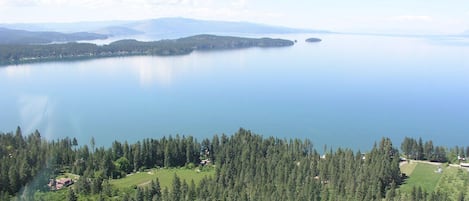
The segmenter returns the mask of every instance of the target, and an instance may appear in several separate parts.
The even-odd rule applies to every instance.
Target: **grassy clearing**
[[[401,172],[407,175],[407,176],[411,175],[417,165],[417,163],[408,163],[406,162],[401,166],[400,167]]]
[[[405,182],[400,188],[402,192],[410,193],[413,187],[421,186],[425,190],[428,192],[432,192],[436,191],[445,192],[449,196],[451,200],[457,200],[463,193],[465,198],[469,197],[469,173],[466,169],[462,169],[458,167],[448,167],[442,166],[442,173],[437,173],[438,166],[436,165],[417,162],[407,164],[403,164],[401,167],[401,172],[405,173],[409,178]]]
[[[194,169],[188,169],[182,168],[180,169],[152,169],[148,171],[144,172],[135,173],[126,177],[121,179],[111,180],[110,184],[119,189],[123,189],[135,186],[144,186],[148,184],[153,180],[157,178],[159,179],[160,185],[162,188],[167,187],[171,187],[173,179],[175,173],[181,180],[185,180],[188,184],[192,179],[197,185],[201,179],[207,176],[214,176],[215,170],[213,169],[205,171],[199,172]]]
[[[172,182],[175,174],[182,180],[186,180],[189,184],[192,179],[197,186],[201,179],[207,176],[213,176],[215,173],[215,168],[206,168],[204,171],[198,172],[197,169],[188,169],[184,168],[176,169],[152,169],[148,171],[143,172],[135,173],[124,178],[120,179],[111,180],[110,182],[113,187],[116,191],[118,195],[109,200],[120,200],[120,196],[124,193],[132,195],[135,193],[134,186],[143,186],[148,185],[151,181],[158,178],[160,182],[160,186],[163,188],[167,187],[171,188]],[[34,200],[66,200],[69,188],[75,188],[75,184],[70,187],[66,188],[57,191],[43,192],[36,192]],[[78,201],[98,200],[99,195],[88,195],[78,194]],[[78,176],[73,174],[65,173],[57,177],[60,178],[66,177],[70,178],[74,178]]]
[[[416,186],[416,187],[420,186],[428,192],[433,192],[443,174],[445,174],[447,168],[443,168],[443,173],[436,173],[438,166],[430,164],[420,163],[416,163],[415,168],[414,166],[413,171],[411,166],[403,170],[412,172],[406,176],[410,176],[409,177],[400,188],[402,192],[410,193],[413,187]],[[411,163],[407,165],[412,165]]]

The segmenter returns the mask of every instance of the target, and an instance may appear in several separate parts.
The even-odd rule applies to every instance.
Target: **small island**
[[[0,45],[0,65],[7,65],[48,61],[69,60],[108,57],[146,55],[165,56],[189,54],[194,51],[221,50],[237,49],[255,47],[267,48],[268,47],[282,47],[295,45],[293,41],[281,39],[263,38],[251,38],[224,36],[205,35],[198,35],[172,40],[165,40],[146,42],[139,41],[131,39],[121,40],[105,45],[100,46],[92,43],[71,43],[59,44],[37,45]]]
[[[322,40],[318,38],[309,38],[305,40],[306,42],[313,43],[321,42]]]

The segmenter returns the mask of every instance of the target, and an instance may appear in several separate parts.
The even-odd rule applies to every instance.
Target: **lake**
[[[80,144],[89,143],[92,135],[98,145],[110,145],[114,140],[134,142],[147,137],[157,138],[170,135],[192,135],[200,139],[223,133],[231,135],[241,127],[266,136],[309,138],[319,151],[325,143],[330,147],[348,147],[354,149],[367,150],[384,136],[390,137],[398,148],[404,136],[421,137],[425,140],[432,140],[440,145],[469,145],[467,138],[469,134],[469,39],[453,38],[415,38],[332,34],[328,35],[287,35],[278,37],[299,40],[294,46],[282,48],[253,48],[240,50],[197,52],[184,56],[159,57],[143,56],[97,59],[71,62],[53,62],[0,67],[0,131],[7,132],[15,130],[18,125],[22,127],[24,135],[37,129],[50,140],[68,136],[77,138]],[[306,37],[319,37],[324,40],[319,43],[304,43]]]

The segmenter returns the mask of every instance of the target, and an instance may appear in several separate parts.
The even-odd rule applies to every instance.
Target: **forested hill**
[[[114,141],[111,147],[93,147],[96,145],[80,145],[76,139],[67,138],[56,141],[47,141],[37,132],[23,137],[20,127],[13,133],[0,133],[0,200],[6,200],[23,189],[19,197],[31,201],[35,193],[49,191],[47,184],[50,178],[56,178],[59,174],[72,173],[80,176],[69,191],[83,201],[87,197],[99,194],[105,200],[128,200],[128,191],[135,192],[135,200],[300,200],[380,200],[386,196],[395,196],[392,192],[401,182],[401,174],[399,168],[399,152],[386,137],[366,154],[346,149],[330,150],[322,157],[309,140],[266,138],[243,129],[231,136],[223,135],[199,141],[191,137],[178,136],[155,139],[145,139],[132,144]],[[118,179],[134,172],[157,167],[172,168],[200,164],[201,160],[211,161],[216,169],[215,175],[201,180],[198,184],[189,186],[185,181],[174,180],[172,189],[164,189],[142,186],[131,188],[124,192],[117,192],[109,189],[108,179]]]
[[[87,40],[106,39],[107,37],[106,35],[84,32],[69,33],[51,32],[38,32],[21,30],[2,28],[0,26],[0,44],[45,44],[55,42],[70,42],[82,40]]]
[[[74,138],[67,138],[51,141],[44,139],[38,131],[24,137],[19,127],[14,132],[0,133],[0,200],[10,200],[13,196],[20,200],[111,200],[115,201],[128,200],[148,201],[211,200],[250,200],[323,201],[334,200],[383,201],[406,200],[415,201],[425,200],[438,201],[453,200],[449,194],[462,193],[463,199],[467,189],[466,183],[462,189],[441,189],[429,192],[417,190],[408,193],[400,190],[407,176],[401,175],[399,151],[388,138],[383,138],[365,153],[353,151],[345,148],[316,150],[311,140],[289,139],[281,139],[273,137],[264,137],[243,129],[232,135],[215,135],[210,139],[196,139],[190,136],[172,136],[155,139],[145,139],[133,143],[114,141],[111,147],[96,147],[92,137],[89,145],[80,143]],[[157,180],[151,180],[150,168],[158,172],[163,169],[170,170],[193,170],[193,174],[203,171],[216,169],[213,176],[201,178],[200,182],[189,181],[175,175],[171,185],[163,188]],[[401,145],[407,155],[422,155],[422,159],[433,155],[432,142],[405,138]],[[71,176],[75,178],[74,184],[61,190],[49,183],[51,178],[62,178]],[[113,181],[138,179],[138,174],[142,175],[142,170],[144,176],[150,178],[140,185],[114,186]],[[447,153],[452,157],[456,155],[466,158],[469,154],[469,148],[456,147]],[[462,181],[466,181],[463,170],[459,169]]]
[[[249,38],[225,36],[207,35],[197,35],[194,36],[171,40],[164,40],[149,42],[143,42],[135,40],[122,40],[114,42],[108,45],[99,46],[95,44],[87,43],[74,43],[60,44],[38,45],[0,45],[0,65],[18,64],[25,63],[55,60],[80,59],[102,57],[127,56],[136,55],[160,55],[164,56],[173,55],[181,55],[188,54],[195,50],[207,50],[234,49],[254,47],[278,47],[291,46],[295,43],[289,40],[266,38]]]

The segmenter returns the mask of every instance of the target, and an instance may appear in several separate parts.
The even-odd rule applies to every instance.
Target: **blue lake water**
[[[55,139],[67,136],[76,137],[80,144],[88,143],[93,135],[97,144],[110,145],[113,140],[126,140],[132,142],[148,137],[158,137],[177,134],[211,138],[213,134],[232,134],[241,127],[266,136],[309,138],[317,148],[322,150],[324,144],[334,147],[342,146],[356,149],[367,150],[384,135],[392,138],[397,147],[405,136],[420,137],[433,140],[442,145],[469,145],[469,44],[467,39],[451,38],[417,38],[341,35],[321,35],[322,42],[313,44],[303,42],[307,35],[286,35],[280,37],[299,40],[294,46],[283,48],[255,48],[225,51],[195,52],[187,56],[159,57],[144,56],[100,59],[71,62],[54,62],[0,67],[0,131],[12,131],[19,125],[26,134],[37,129],[49,139]]]

